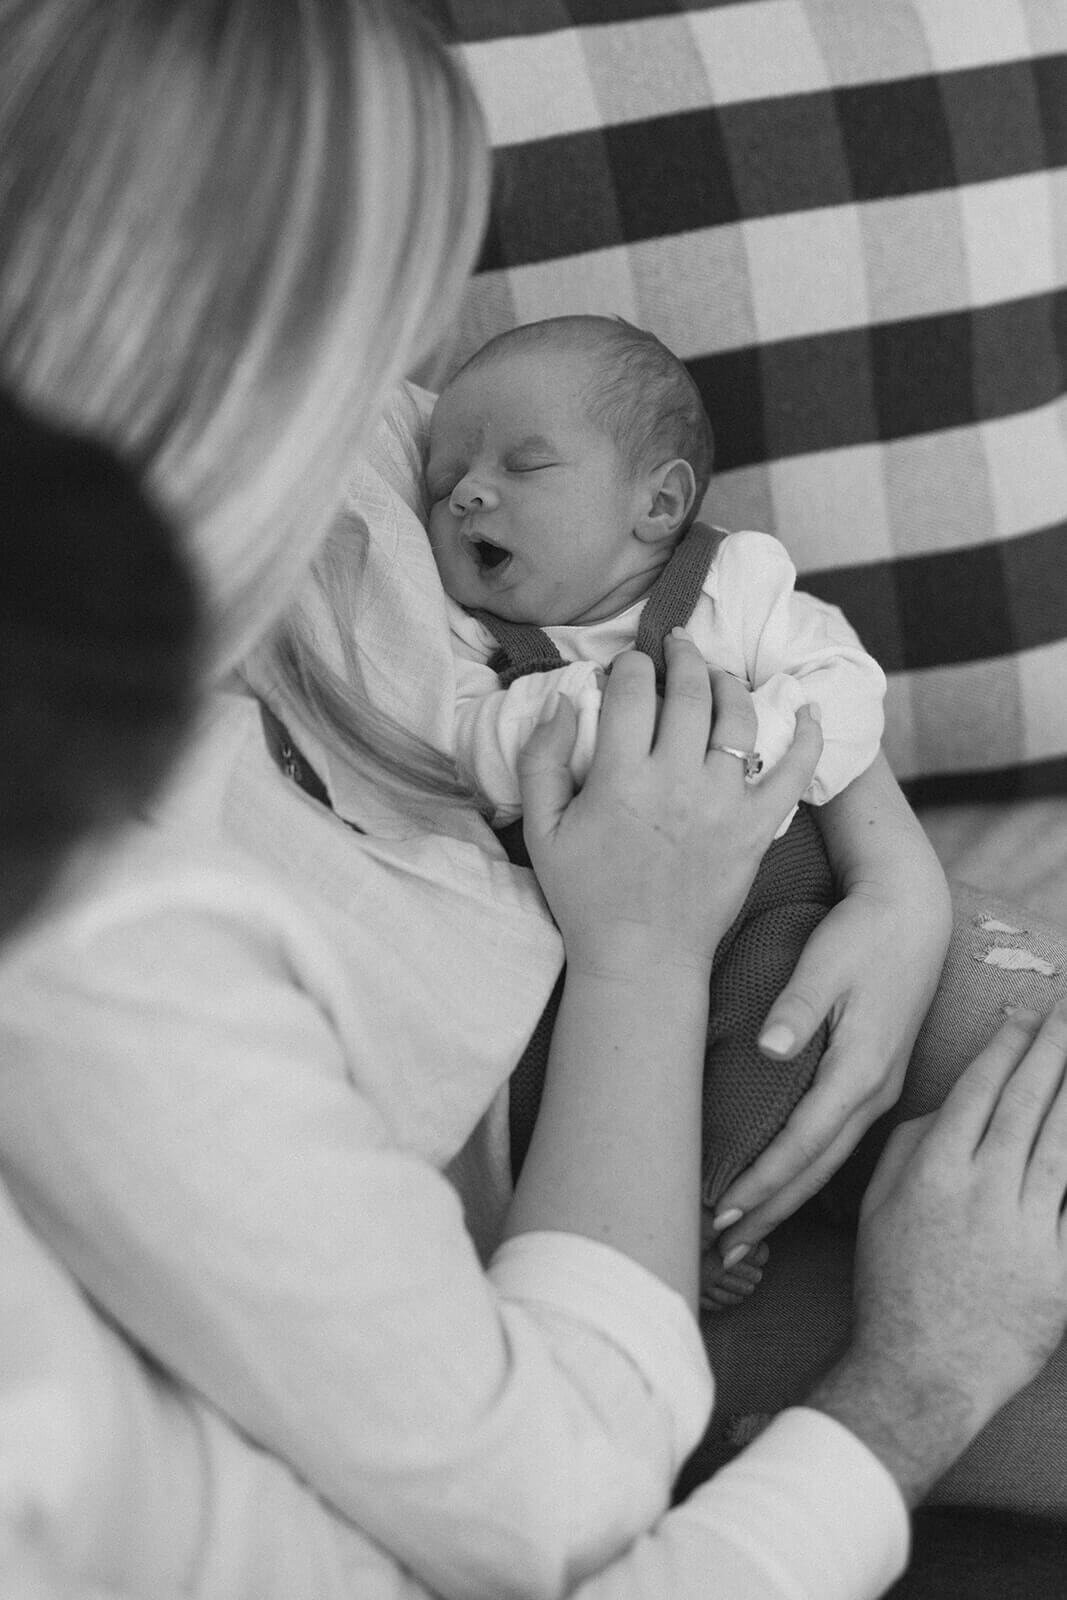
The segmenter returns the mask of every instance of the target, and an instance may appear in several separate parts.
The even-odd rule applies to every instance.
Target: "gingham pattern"
[[[510,324],[564,312],[618,313],[655,331],[691,366],[716,430],[717,470],[704,515],[723,526],[765,528],[786,542],[810,590],[841,605],[889,674],[886,746],[895,769],[920,801],[1067,791],[1067,0],[754,0],[722,5],[647,0],[432,0],[479,89],[496,153],[496,195],[481,267],[469,293],[454,359]]]

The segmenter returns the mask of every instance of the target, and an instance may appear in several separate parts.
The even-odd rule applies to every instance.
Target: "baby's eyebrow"
[[[442,483],[464,471],[466,456],[454,455],[434,457],[432,447],[425,460],[424,473],[427,482]],[[532,453],[550,455],[558,455],[558,446],[545,435],[535,433],[523,437],[508,446],[506,454],[510,456]]]
[[[552,440],[541,434],[532,434],[520,439],[512,449],[517,452],[526,451],[546,453],[550,454],[555,452],[557,448]]]

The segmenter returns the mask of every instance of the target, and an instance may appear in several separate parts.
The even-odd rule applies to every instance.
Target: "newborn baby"
[[[752,691],[759,726],[755,750],[724,749],[754,783],[789,747],[799,706],[819,704],[825,747],[805,802],[819,807],[843,789],[875,759],[882,731],[885,676],[836,609],[795,590],[795,569],[778,540],[759,532],[724,533],[694,520],[709,485],[712,433],[700,396],[683,364],[653,336],[616,319],[583,316],[554,319],[517,328],[489,342],[452,378],[433,410],[426,474],[430,542],[449,601],[456,674],[455,754],[462,774],[487,800],[513,860],[523,860],[520,815],[517,757],[552,696],[564,693],[574,705],[579,729],[570,764],[579,784],[589,770],[604,679],[621,650],[643,648],[663,671],[662,640],[674,626],[685,625],[710,664],[737,675]],[[822,837],[806,805],[783,823],[741,915],[717,952],[705,1076],[703,1197],[709,1220],[703,1277],[706,1304],[731,1304],[751,1286],[751,1276],[721,1261],[712,1246],[718,1197],[777,1133],[811,1080],[826,1042],[825,1030],[794,1059],[773,1061],[757,1045],[761,1023],[786,982],[809,935],[836,897]],[[511,1089],[528,1100],[528,1126],[536,1115],[537,1087],[525,1091],[525,1071]],[[513,1143],[525,1144],[513,1117]]]

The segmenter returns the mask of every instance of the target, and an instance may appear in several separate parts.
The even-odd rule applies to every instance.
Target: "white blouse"
[[[266,751],[256,701],[237,691],[218,696],[157,819],[121,841],[101,879],[25,937],[0,968],[0,1160],[20,1209],[92,1297],[179,1380],[177,1406],[207,1440],[192,1592],[203,1596],[442,1597],[599,1595],[875,1596],[900,1569],[907,1549],[907,1516],[892,1480],[850,1433],[812,1411],[788,1412],[733,1466],[667,1514],[671,1480],[705,1424],[712,1390],[699,1333],[682,1300],[633,1261],[590,1239],[542,1232],[496,1245],[509,1190],[504,1085],[559,970],[560,943],[529,873],[511,867],[474,813],[438,818],[443,833],[386,809],[349,769],[326,759],[306,729],[291,730],[327,779],[335,805],[375,832],[358,835],[282,777]],[[410,399],[400,399],[376,465],[359,475],[348,515],[364,515],[372,531],[370,558],[393,577],[366,586],[379,609],[359,619],[362,648],[388,637],[396,683],[428,736],[450,720],[453,688],[445,610],[421,527],[389,473],[415,449]],[[134,1407],[120,1384],[107,1392],[126,1420],[84,1470],[122,1482],[131,1452],[167,1451],[174,1416]],[[348,1522],[297,1494],[289,1471],[218,1425],[216,1410],[285,1462]],[[281,1546],[305,1550],[317,1587],[304,1589],[291,1561],[263,1557]]]

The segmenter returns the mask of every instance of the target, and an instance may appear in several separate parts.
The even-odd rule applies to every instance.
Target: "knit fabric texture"
[[[665,678],[664,640],[674,627],[684,625],[691,616],[700,597],[707,574],[719,546],[726,535],[725,531],[696,521],[689,529],[652,587],[640,614],[634,648],[652,657],[658,684]]]
[[[802,805],[786,834],[770,846],[739,916],[720,945],[712,970],[703,1096],[703,1200],[712,1210],[729,1183],[759,1155],[783,1125],[812,1080],[828,1040],[828,1026],[822,1023],[807,1046],[791,1060],[772,1060],[759,1051],[757,1040],[769,1010],[787,984],[807,940],[837,898],[822,835],[810,809]]]

